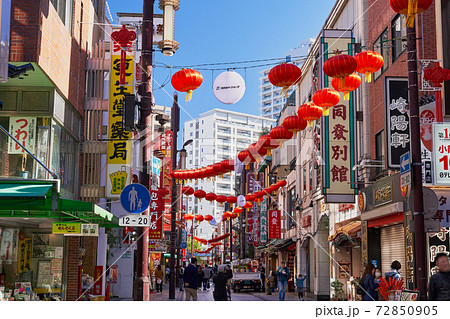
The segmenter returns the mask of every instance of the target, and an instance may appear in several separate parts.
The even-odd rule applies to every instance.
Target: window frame
[[[400,29],[400,36],[402,36],[402,30],[404,30],[405,37],[406,35],[405,19],[403,15],[399,14],[398,14],[392,19],[391,24],[391,39],[392,37],[391,44],[392,49],[391,51],[392,63],[394,63],[406,50],[406,46],[403,46],[403,42],[400,38],[400,40],[393,40],[398,37],[396,36],[398,35],[394,35],[394,25],[396,25],[398,20],[399,21]],[[400,50],[399,54],[395,55],[394,54],[394,45],[395,47],[395,52],[397,47],[395,44],[400,43]]]
[[[389,29],[387,26],[380,34],[374,42],[373,45],[373,51],[374,51],[382,55],[384,60],[384,64],[380,70],[374,73],[374,82],[381,77],[381,76],[389,67],[389,45],[387,45],[387,50],[386,54],[383,54],[383,50],[385,45],[380,41],[384,41],[389,39]],[[382,39],[384,35],[387,39],[383,40]],[[378,48],[377,42],[381,46]],[[388,42],[383,42],[386,43]]]

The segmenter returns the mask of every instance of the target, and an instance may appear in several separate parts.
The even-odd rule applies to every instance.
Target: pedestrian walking
[[[377,301],[377,293],[376,289],[379,288],[379,284],[376,281],[374,277],[375,270],[375,266],[373,264],[369,263],[366,267],[360,282],[361,287],[363,288],[362,295],[362,301]]]
[[[183,278],[185,289],[185,294],[186,298],[184,299],[189,302],[192,296],[193,301],[197,301],[198,276],[198,270],[196,265],[197,263],[197,259],[195,258],[191,258],[191,263],[185,268]]]
[[[227,277],[227,292],[229,300],[231,300],[231,281],[233,277],[233,273],[231,269],[230,265],[226,265],[225,273]]]
[[[215,301],[228,301],[228,296],[227,287],[228,277],[225,273],[225,270],[223,266],[218,267],[218,272],[214,275],[212,279],[214,284],[214,289],[213,296]]]
[[[261,289],[264,290],[265,284],[265,267],[261,264],[263,263],[259,263],[259,266],[258,271],[260,272],[261,276],[261,283],[262,281]]]
[[[206,266],[203,270],[204,275],[203,280],[203,289],[204,291],[209,289],[210,287],[210,286],[209,282],[212,276],[211,269],[209,266]]]
[[[197,266],[198,270],[198,287],[200,290],[203,284],[204,274],[204,273],[202,265],[199,265]]]
[[[162,270],[161,265],[158,265],[156,270],[155,271],[156,290],[157,293],[162,293],[162,289],[163,283],[164,273]]]
[[[185,266],[184,264],[180,266],[179,271],[179,283],[180,291],[184,291],[183,289],[184,283],[183,278],[184,274],[184,270]]]
[[[388,278],[393,278],[393,279],[402,277],[399,271],[401,268],[401,263],[398,261],[396,260],[392,262],[390,271],[385,273],[385,276],[388,281],[390,279]]]
[[[286,263],[283,261],[276,271],[276,274],[278,278],[279,299],[280,301],[284,301],[287,287],[287,282],[290,274],[289,271],[288,267],[286,267]]]
[[[450,267],[449,256],[445,253],[438,253],[435,258],[435,263],[439,270],[438,272],[431,276],[429,284],[429,300],[436,301],[450,301]]]
[[[302,301],[304,300],[304,282],[307,277],[308,276],[302,276],[302,274],[299,274],[298,277],[296,275],[296,286],[299,300]]]

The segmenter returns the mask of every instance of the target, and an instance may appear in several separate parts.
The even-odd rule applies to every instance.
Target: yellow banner
[[[52,224],[52,233],[55,234],[80,234],[81,232],[81,223],[64,223],[56,222]]]
[[[19,241],[19,248],[18,269],[18,273],[22,273],[22,272],[31,270],[31,264],[30,266],[31,257],[31,253],[32,239],[30,238],[23,238],[25,239]]]
[[[131,143],[129,140],[131,137],[131,132],[126,131],[123,126],[123,106],[124,94],[133,94],[134,66],[134,57],[132,56],[132,52],[127,52],[126,63],[126,85],[119,85],[121,58],[120,54],[112,55],[111,60],[110,89],[109,107],[108,154],[108,164],[131,164]]]

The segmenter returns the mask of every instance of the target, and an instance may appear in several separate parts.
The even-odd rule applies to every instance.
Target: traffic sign
[[[411,185],[411,172],[409,171],[405,173],[400,175],[400,187],[402,188],[406,186]]]
[[[406,152],[402,155],[401,154],[400,161],[400,173],[403,174],[404,174],[410,171],[410,151]]]
[[[148,215],[130,215],[128,216],[124,216],[119,219],[119,226],[132,227],[148,227],[150,224],[150,216]]]
[[[147,188],[140,184],[135,183],[126,186],[122,191],[120,195],[120,200],[123,208],[128,212],[133,214],[137,214],[141,213],[146,210],[149,206],[150,202],[150,194]]]
[[[182,249],[186,249],[187,247],[187,243],[181,243],[180,248]]]
[[[152,165],[152,173],[156,175],[160,175],[161,169],[161,159],[155,156],[153,156]]]

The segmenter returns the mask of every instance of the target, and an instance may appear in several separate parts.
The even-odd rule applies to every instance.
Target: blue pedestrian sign
[[[147,188],[140,184],[130,184],[125,187],[122,191],[120,195],[120,200],[123,208],[128,212],[133,214],[137,214],[141,213],[147,209],[150,204],[150,194]]]
[[[182,249],[186,249],[187,247],[187,243],[181,243],[180,248]]]
[[[410,153],[409,151],[400,156],[400,173],[403,174],[404,174],[410,171]]]

